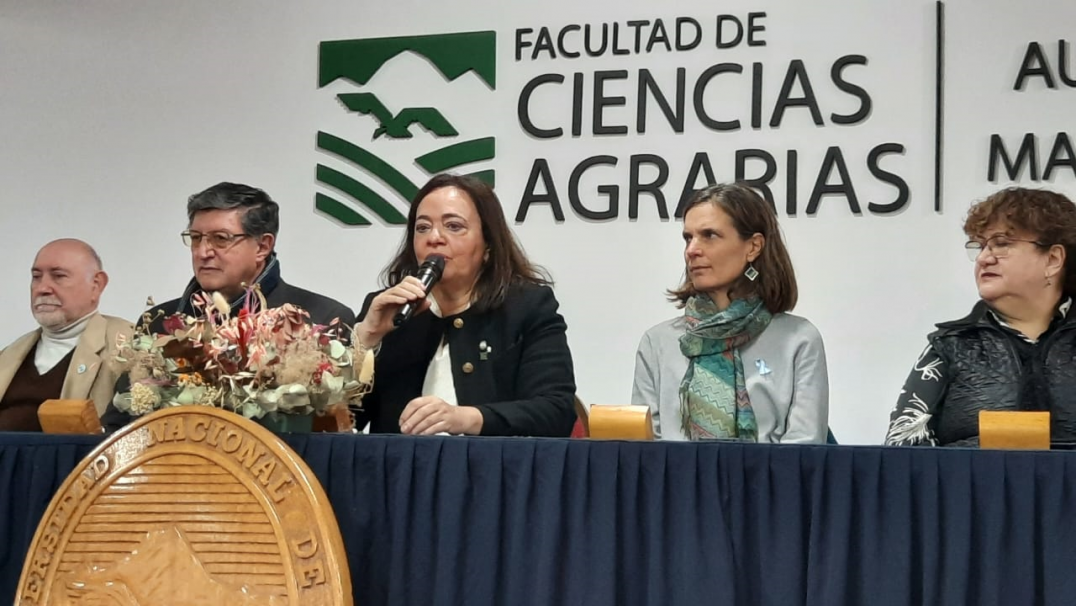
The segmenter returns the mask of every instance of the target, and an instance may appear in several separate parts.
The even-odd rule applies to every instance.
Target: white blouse
[[[435,396],[440,398],[450,405],[458,406],[458,402],[454,384],[450,348],[446,340],[443,338],[428,366],[423,385],[422,396]],[[431,304],[429,311],[439,317],[443,317],[435,298],[430,297]],[[443,432],[437,435],[449,435]]]

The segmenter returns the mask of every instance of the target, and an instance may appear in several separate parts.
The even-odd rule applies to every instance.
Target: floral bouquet
[[[141,326],[130,340],[120,336],[113,366],[130,377],[131,391],[116,394],[113,401],[117,409],[138,417],[164,407],[191,405],[219,406],[250,418],[261,418],[268,414],[299,414],[322,413],[340,404],[355,409],[373,386],[373,353],[359,346],[350,347],[340,339],[340,332],[348,329],[336,320],[327,326],[309,324],[309,313],[291,304],[269,309],[258,288],[248,290],[244,304],[237,317],[230,317],[230,306],[219,293],[194,295],[195,316],[176,314],[163,319],[165,335],[151,334],[148,328],[158,317],[144,316]]]

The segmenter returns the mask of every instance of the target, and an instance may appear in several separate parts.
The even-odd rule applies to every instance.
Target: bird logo
[[[373,135],[374,140],[384,135],[394,139],[412,138],[410,127],[415,123],[437,137],[453,137],[459,134],[438,109],[430,107],[412,107],[406,108],[393,115],[374,93],[343,93],[336,96],[348,110],[361,114],[370,115],[380,123]]]

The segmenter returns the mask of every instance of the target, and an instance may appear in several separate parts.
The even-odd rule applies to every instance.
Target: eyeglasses
[[[1035,240],[1023,239],[1010,237],[1003,234],[999,234],[989,238],[984,242],[973,240],[968,241],[965,246],[969,259],[975,262],[985,248],[996,258],[1004,258],[1010,255],[1015,243],[1018,242],[1027,242],[1042,247],[1048,246],[1045,244]]]
[[[198,247],[203,241],[209,244],[209,246],[215,249],[222,250],[228,248],[238,241],[251,236],[248,234],[234,234],[222,231],[203,233],[189,230],[181,233],[180,235],[185,245],[192,248]]]

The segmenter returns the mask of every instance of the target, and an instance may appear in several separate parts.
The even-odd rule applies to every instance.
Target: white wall
[[[798,274],[801,297],[796,312],[814,321],[827,341],[832,393],[831,425],[844,443],[878,443],[901,384],[933,323],[963,315],[975,299],[970,265],[962,250],[961,218],[971,202],[1010,182],[986,180],[989,134],[1000,132],[1013,147],[1025,132],[1041,133],[1046,154],[1056,133],[1071,129],[1076,88],[1045,89],[1037,78],[1022,93],[1011,90],[1028,42],[1043,41],[1056,74],[1058,39],[1075,40],[1076,5],[1059,0],[1039,0],[1018,6],[999,0],[949,0],[946,8],[946,61],[943,210],[934,211],[934,2],[775,1],[760,9],[755,3],[685,1],[658,5],[634,0],[599,5],[561,0],[529,4],[471,0],[443,4],[405,0],[382,5],[365,2],[76,2],[0,0],[0,240],[7,246],[0,282],[0,344],[33,327],[27,304],[28,267],[40,244],[57,237],[81,237],[97,247],[113,279],[101,305],[105,312],[134,318],[149,294],[159,301],[176,296],[190,277],[188,254],[180,242],[186,196],[224,179],[261,186],[282,204],[280,254],[286,280],[358,306],[400,240],[399,227],[343,228],[313,210],[314,192],[334,193],[314,180],[319,161],[361,178],[363,173],[316,150],[315,135],[320,129],[361,144],[421,183],[426,175],[410,159],[446,143],[415,127],[413,140],[371,139],[373,121],[342,110],[336,92],[372,90],[390,107],[434,105],[467,137],[497,136],[497,159],[473,168],[495,168],[505,213],[513,219],[535,157],[548,159],[567,217],[556,223],[547,205],[535,205],[515,231],[532,257],[553,273],[575,356],[579,393],[587,402],[627,402],[637,339],[646,328],[676,313],[661,294],[682,276],[680,223],[660,219],[649,197],[643,196],[637,221],[627,218],[628,157],[641,152],[661,155],[671,166],[666,194],[671,214],[695,152],[708,151],[718,180],[732,180],[735,149],[762,148],[778,158],[776,185],[785,183],[787,149],[799,154],[798,214],[786,216],[782,187],[775,188],[779,213]],[[653,105],[646,134],[535,139],[521,129],[515,109],[523,84],[541,73],[567,74],[564,87],[540,87],[531,114],[541,125],[568,124],[572,72],[587,74],[586,104],[594,70],[628,69],[631,78],[607,84],[607,94],[626,95],[629,105],[605,110],[607,123],[634,125],[635,75],[643,67],[654,73],[668,93],[677,67],[686,69],[689,95],[685,132],[673,134]],[[364,88],[342,80],[317,88],[319,41],[468,31],[496,30],[498,43],[496,91],[470,73],[450,84],[416,55],[403,55],[384,66]],[[704,24],[705,40],[695,51],[514,61],[515,29],[581,23],[599,24],[660,17],[668,23],[688,15]],[[704,99],[714,116],[750,118],[750,64],[764,63],[764,117],[768,118],[788,64],[803,59],[826,123],[816,127],[804,108],[789,108],[780,127],[717,132],[704,128],[692,111],[690,88],[704,68],[723,61],[746,64],[747,74],[717,76]],[[615,183],[622,189],[619,219],[588,222],[572,212],[567,200],[567,176],[580,160],[596,153],[617,156],[619,166],[594,168],[581,182],[585,205],[602,208],[596,186]],[[843,197],[827,197],[814,217],[803,212],[823,156],[830,145],[841,146],[864,213],[854,217]],[[764,9],[766,46],[715,49],[712,40],[716,12],[744,14]],[[867,201],[891,202],[897,190],[871,176],[865,161],[871,147],[897,141],[907,150],[879,163],[908,183],[912,197],[902,212],[882,216],[867,211]],[[828,73],[838,56],[864,54],[869,64],[847,67],[845,77],[868,91],[874,106],[867,120],[848,126],[831,124],[829,114],[854,112],[857,100],[833,86]],[[1048,185],[1076,196],[1074,170],[1058,170]],[[1076,77],[1076,49],[1069,45],[1069,73]]]

